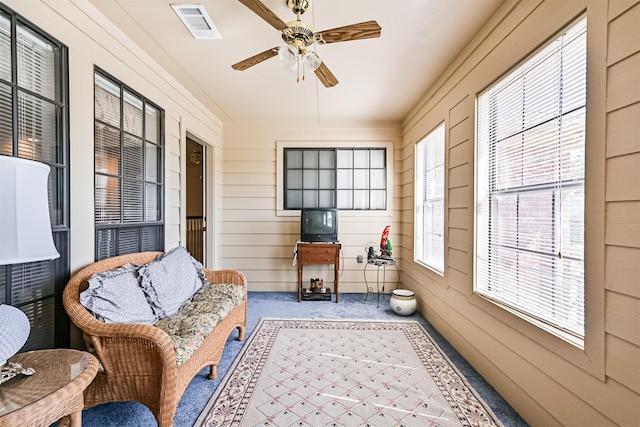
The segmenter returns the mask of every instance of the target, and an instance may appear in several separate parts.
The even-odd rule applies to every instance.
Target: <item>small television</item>
[[[302,208],[301,213],[300,241],[305,242],[338,242],[338,210],[335,208]]]

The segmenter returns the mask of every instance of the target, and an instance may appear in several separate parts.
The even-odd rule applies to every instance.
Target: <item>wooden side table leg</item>
[[[337,250],[335,262],[334,267],[334,282],[336,301],[334,302],[338,303],[339,301],[339,250]]]
[[[302,265],[300,260],[298,260],[298,300],[299,304],[301,302],[302,286]]]

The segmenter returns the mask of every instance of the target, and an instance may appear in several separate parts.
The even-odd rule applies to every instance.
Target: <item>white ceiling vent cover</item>
[[[221,36],[206,11],[203,5],[187,4],[183,4],[179,5],[171,5],[171,6],[195,39],[221,39]]]

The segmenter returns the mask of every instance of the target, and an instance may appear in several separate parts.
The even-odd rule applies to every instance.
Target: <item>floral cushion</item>
[[[220,321],[224,319],[231,311],[241,303],[244,296],[244,289],[242,285],[224,284],[211,284],[205,286],[173,316],[161,319],[155,325],[166,332],[172,341],[176,350],[176,361],[179,366],[188,360],[195,352],[204,340]]]

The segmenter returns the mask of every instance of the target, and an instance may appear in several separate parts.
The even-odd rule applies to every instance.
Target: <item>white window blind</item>
[[[444,275],[444,166],[445,128],[443,123],[416,144],[415,195],[415,213],[414,252],[415,260],[426,265],[439,273]]]
[[[586,96],[586,19],[581,19],[494,85],[479,95],[477,107],[476,194],[476,240],[475,291],[560,336],[567,333],[582,340],[584,336],[584,163]]]

